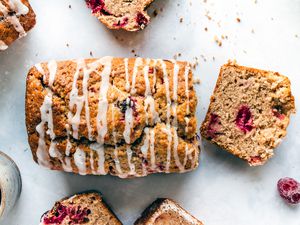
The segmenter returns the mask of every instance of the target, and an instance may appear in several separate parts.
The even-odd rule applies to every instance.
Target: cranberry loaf
[[[10,44],[16,40],[25,36],[28,31],[33,28],[36,22],[35,19],[35,15],[28,1],[29,0],[0,0],[0,51],[7,49]]]
[[[148,15],[146,11],[147,7],[154,1],[152,0],[86,0],[88,7],[92,9],[92,13],[104,24],[110,29],[123,29],[129,31],[137,31],[145,28],[150,21],[150,17]]]
[[[27,79],[26,104],[26,122],[29,140],[34,159],[39,164],[55,170],[61,170],[78,173],[82,175],[89,174],[101,175],[110,174],[123,178],[145,176],[151,173],[158,173],[185,172],[195,169],[198,165],[199,150],[196,132],[197,121],[195,115],[197,100],[193,85],[193,77],[190,65],[186,62],[133,58],[119,58],[105,57],[98,59],[94,59],[41,63],[30,69]]]
[[[122,225],[122,224],[109,208],[103,200],[100,194],[96,193],[87,193],[75,195],[69,198],[64,199],[55,203],[54,207],[49,211],[44,214],[41,219],[40,225],[65,225],[74,224],[97,225]]]
[[[273,155],[273,150],[281,141],[286,134],[286,130],[290,119],[290,115],[295,112],[294,98],[291,93],[290,82],[288,78],[277,73],[240,66],[233,63],[229,63],[221,68],[220,74],[217,82],[205,120],[202,125],[201,130],[202,136],[229,152],[247,161],[251,166],[262,165]]]
[[[191,215],[174,201],[170,199],[158,199],[150,205],[142,214],[142,215],[135,223],[135,225],[202,225],[204,224]]]

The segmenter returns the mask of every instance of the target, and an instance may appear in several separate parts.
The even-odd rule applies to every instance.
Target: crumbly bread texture
[[[150,205],[142,214],[140,218],[135,222],[135,225],[202,225],[204,224],[191,215],[174,201],[170,199],[158,199]]]
[[[110,29],[123,29],[129,31],[137,31],[145,28],[150,21],[150,18],[146,11],[148,7],[154,0],[86,0],[88,7],[92,9],[92,13],[104,24]]]
[[[109,208],[103,200],[100,194],[96,193],[87,193],[75,195],[69,198],[64,199],[55,203],[54,207],[49,211],[44,214],[41,219],[40,225],[49,225],[53,224],[58,225],[82,224],[87,225],[122,225],[122,224]]]
[[[28,1],[29,0],[0,0],[0,51],[7,49],[9,45],[13,43],[16,40],[25,36],[28,31],[33,28],[36,22],[35,18],[35,14],[32,9]]]
[[[291,93],[290,81],[287,77],[283,76],[278,73],[240,66],[233,63],[229,63],[222,67],[220,73],[211,101],[206,117],[202,125],[201,130],[202,136],[229,152],[247,161],[251,166],[262,165],[272,156],[274,148],[279,145],[282,139],[286,134],[286,130],[290,120],[290,115],[295,112],[294,98]]]
[[[78,173],[83,175],[88,174],[102,175],[111,174],[123,178],[145,176],[152,173],[186,172],[195,169],[198,165],[199,148],[196,134],[197,124],[195,113],[197,102],[196,94],[193,87],[193,77],[190,64],[184,62],[135,58],[121,58],[103,57],[105,58],[71,61],[52,62],[39,64],[30,69],[27,79],[26,104],[26,122],[29,140],[34,159],[38,163],[51,169]]]

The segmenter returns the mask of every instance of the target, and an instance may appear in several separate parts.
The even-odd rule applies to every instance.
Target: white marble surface
[[[276,183],[279,178],[286,176],[294,177],[300,180],[300,113],[292,117],[288,135],[276,152],[276,156],[263,167],[251,168],[245,163],[234,157],[205,142],[201,157],[201,164],[195,172],[182,175],[154,175],[141,179],[123,180],[108,176],[104,177],[82,176],[51,171],[41,168],[33,162],[27,141],[24,118],[24,103],[25,79],[28,68],[35,63],[42,61],[88,57],[91,50],[96,58],[107,55],[118,56],[133,56],[130,50],[135,49],[136,53],[142,57],[171,58],[177,53],[182,53],[180,59],[194,61],[194,57],[199,57],[199,66],[194,74],[201,79],[201,85],[196,85],[199,98],[198,117],[200,123],[203,119],[217,78],[219,67],[229,59],[235,59],[241,64],[278,71],[290,77],[298,109],[300,96],[300,0],[258,0],[256,5],[254,0],[207,0],[207,4],[202,0],[157,0],[150,10],[164,8],[145,31],[137,33],[128,33],[108,30],[94,18],[90,14],[83,0],[31,0],[37,15],[37,25],[27,37],[17,42],[6,51],[0,53],[0,149],[11,156],[19,166],[23,179],[23,189],[21,197],[17,205],[3,225],[38,225],[40,217],[56,200],[74,193],[92,189],[101,191],[110,205],[125,225],[132,224],[145,207],[158,197],[171,197],[208,225],[247,225],[251,224],[262,225],[300,225],[300,207],[290,207],[280,199],[276,191]],[[223,40],[223,47],[218,47],[214,40],[214,36],[228,35],[228,40]],[[212,20],[204,16],[208,10]],[[241,24],[236,21],[237,17],[241,18]],[[181,16],[184,22],[179,22]],[[206,26],[208,31],[203,31]]]

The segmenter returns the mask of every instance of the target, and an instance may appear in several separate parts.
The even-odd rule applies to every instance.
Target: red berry
[[[236,118],[236,124],[240,129],[241,130],[245,133],[249,132],[254,128],[253,123],[252,113],[251,112],[249,107],[247,106],[242,106],[239,110],[237,115]]]
[[[300,203],[300,183],[293,179],[286,177],[288,178],[283,178],[279,180],[277,186],[280,196],[285,199],[288,203],[292,204],[296,204]]]
[[[136,21],[140,27],[145,26],[147,25],[149,21],[148,20],[144,15],[145,14],[139,13],[138,12],[136,19]]]
[[[212,113],[210,116],[210,120],[207,128],[207,134],[208,138],[212,138],[211,139],[215,138],[218,133],[218,129],[220,125],[220,123],[219,116],[216,114]]]

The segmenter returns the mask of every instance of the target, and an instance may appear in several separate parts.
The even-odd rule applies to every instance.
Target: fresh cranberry
[[[143,15],[145,14],[139,13],[138,12],[136,19],[137,24],[141,27],[147,25],[148,23],[148,19]]]
[[[151,74],[155,73],[154,72],[154,68],[153,67],[149,67],[149,71],[147,71]]]
[[[220,124],[219,116],[216,114],[212,113],[210,116],[210,120],[207,128],[207,134],[209,138],[214,138],[216,136],[219,124]]]
[[[45,225],[46,224],[58,224],[62,223],[64,219],[65,219],[68,214],[67,209],[67,207],[62,205],[61,203],[58,203],[52,212],[53,214],[53,216],[49,217],[44,217],[43,221]]]
[[[128,19],[129,21],[128,17],[127,17],[123,18],[122,23],[120,19],[116,24],[115,22],[114,26],[123,27],[127,25],[128,23]]]
[[[251,112],[249,107],[247,106],[242,106],[239,110],[237,115],[236,118],[236,124],[240,129],[241,130],[245,133],[249,132],[254,128],[253,124],[253,120]]]
[[[280,196],[288,202],[288,203],[293,204],[299,204],[300,202],[300,183],[295,180],[291,178],[286,177],[279,180],[277,186]]]

